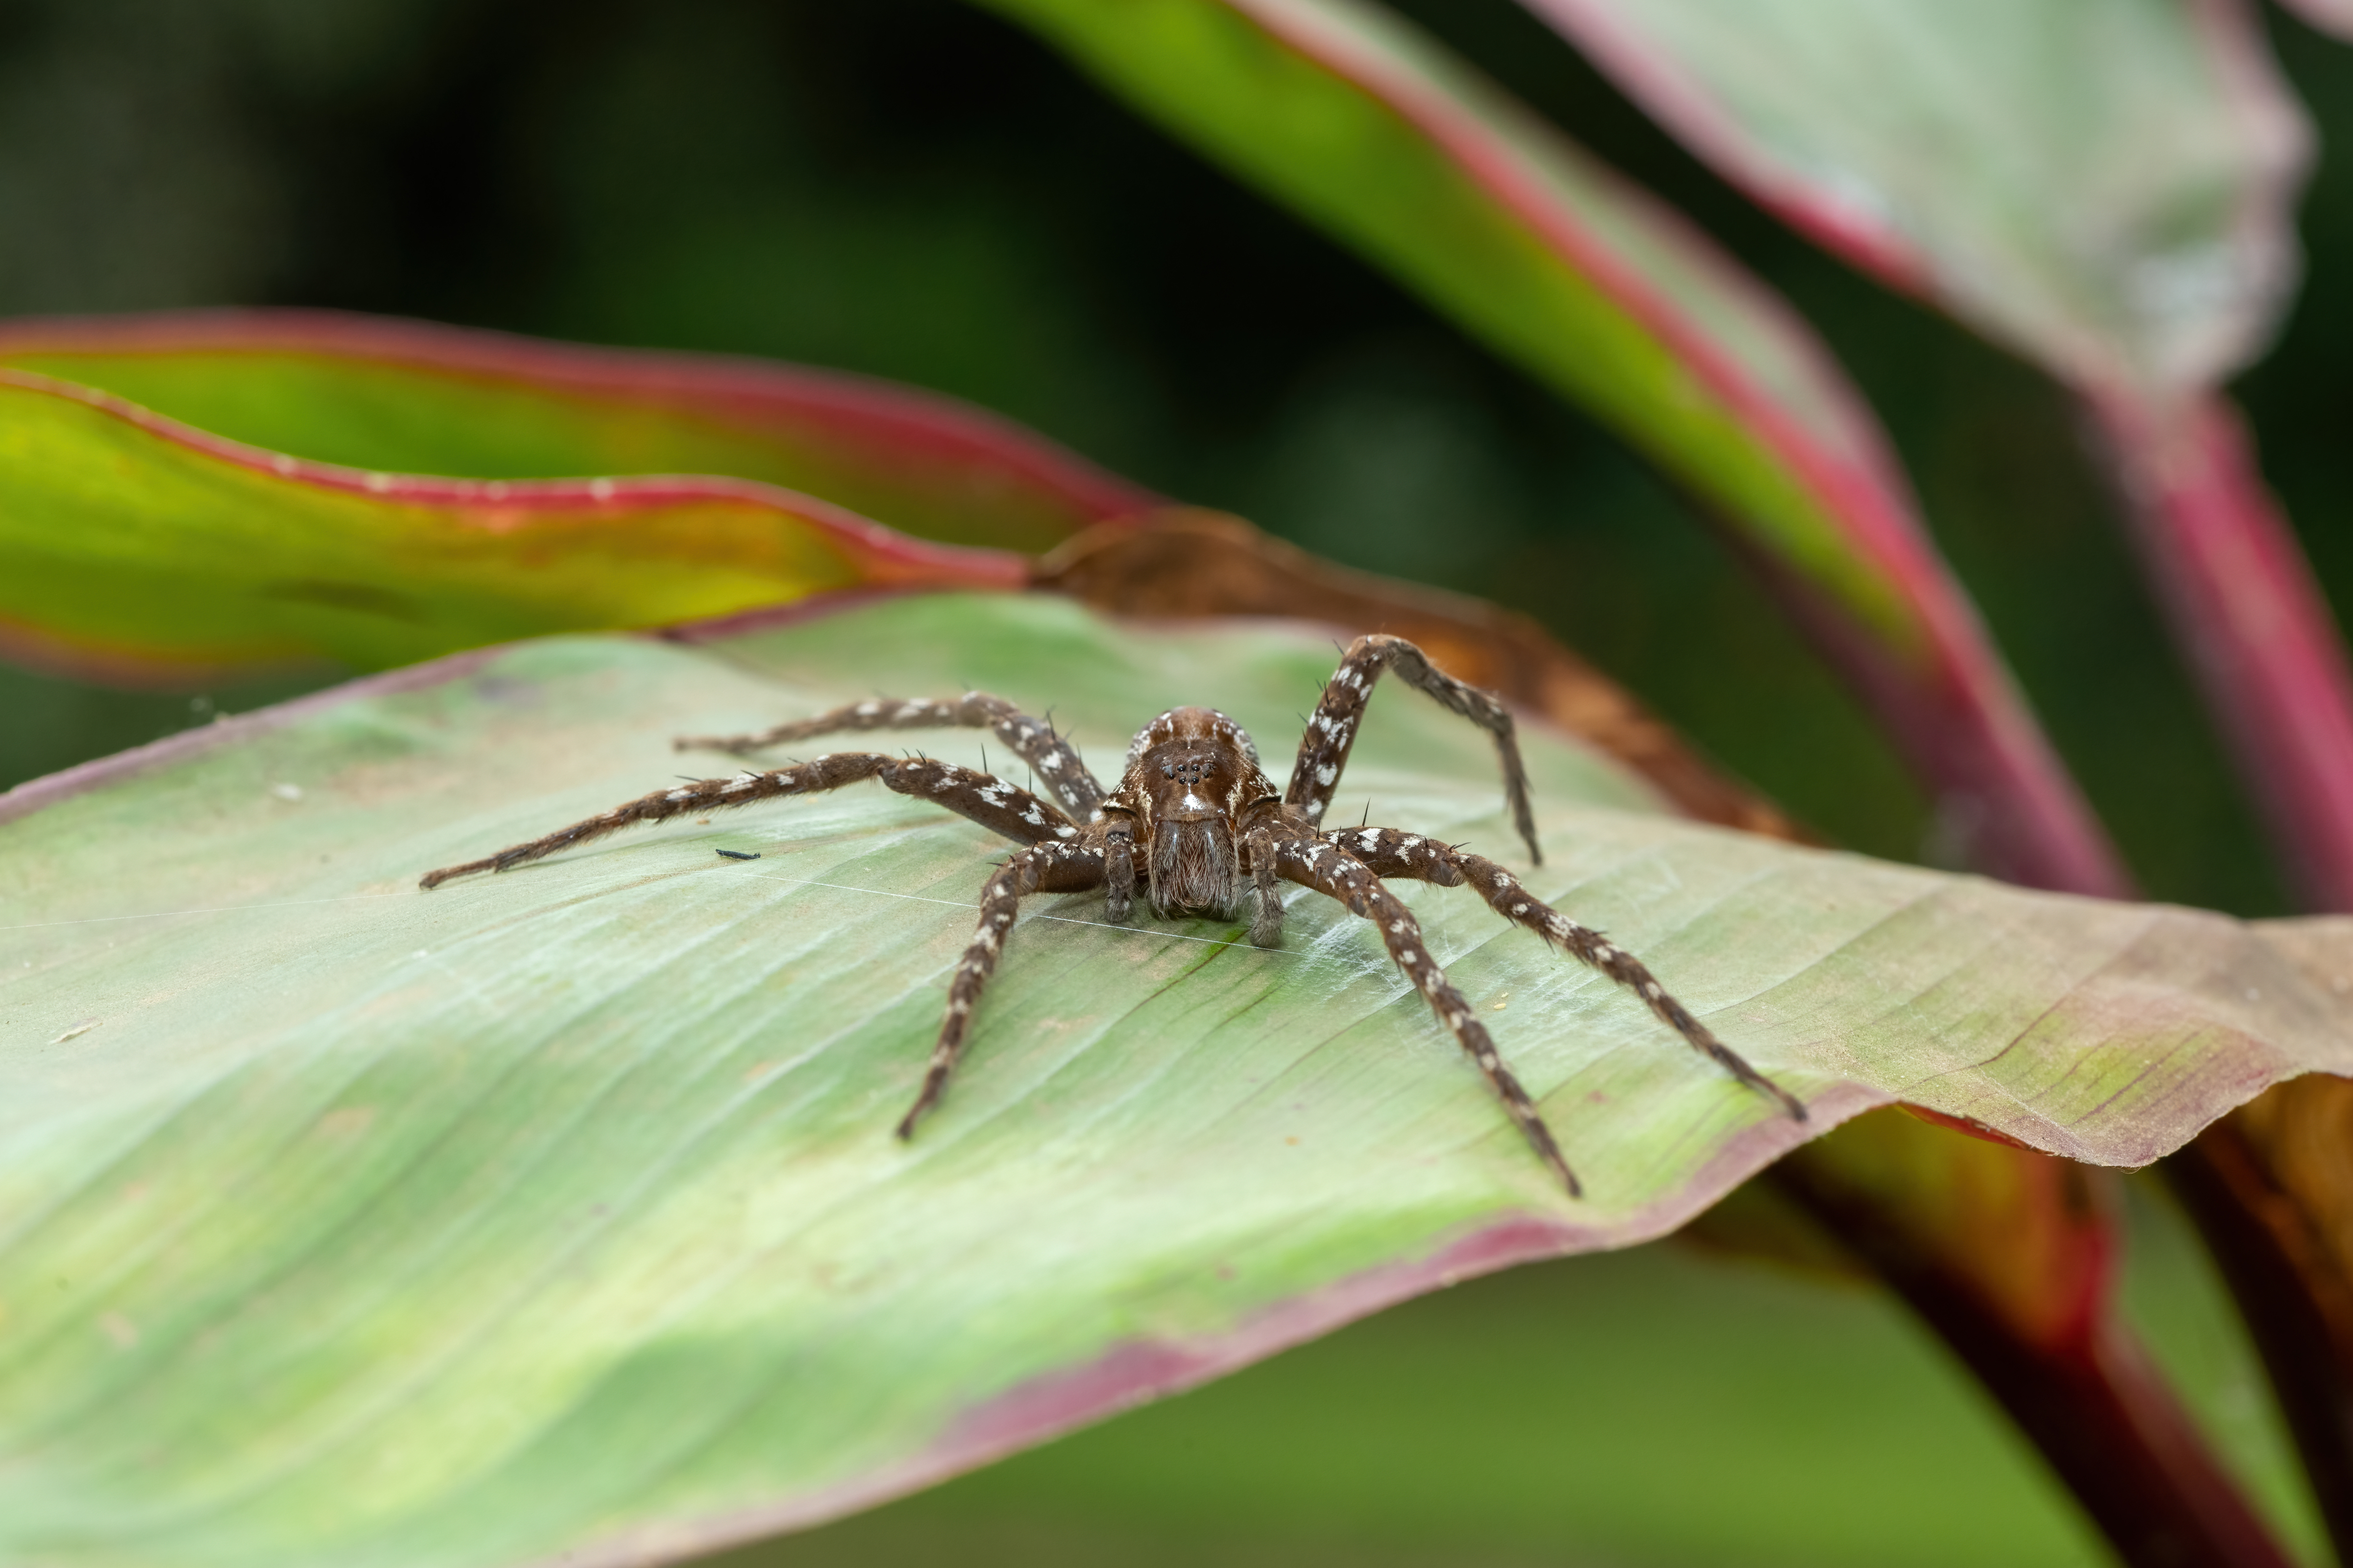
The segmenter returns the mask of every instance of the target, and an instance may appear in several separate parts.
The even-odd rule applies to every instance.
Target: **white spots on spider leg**
[[[670,791],[664,797],[666,801],[672,803],[683,802],[693,797],[697,792],[694,787],[690,787]]]
[[[911,700],[906,702],[899,709],[894,717],[900,720],[916,720],[926,716],[930,710],[927,704],[919,700]]]
[[[871,718],[881,713],[882,704],[878,701],[869,700],[857,705],[853,712],[860,717]]]
[[[1409,836],[1400,840],[1400,848],[1408,852],[1421,846],[1426,841],[1419,837]]]
[[[1075,837],[1078,830],[1071,826],[1065,825],[1056,826],[1055,831],[1060,837],[1066,839]]]
[[[1338,769],[1334,764],[1327,763],[1318,766],[1315,772],[1316,780],[1319,784],[1327,787],[1331,786],[1335,781],[1338,774]]]

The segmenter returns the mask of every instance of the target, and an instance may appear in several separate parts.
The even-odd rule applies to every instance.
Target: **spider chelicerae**
[[[1163,712],[1134,735],[1118,786],[1107,794],[1064,737],[1000,698],[976,691],[955,700],[870,700],[752,735],[678,739],[675,747],[741,753],[833,732],[955,727],[989,729],[1043,781],[1051,801],[987,773],[930,758],[846,752],[655,792],[539,838],[422,877],[424,889],[470,873],[504,870],[628,826],[875,780],[893,791],[934,802],[1025,847],[997,868],[983,889],[978,929],[955,972],[937,1042],[918,1097],[895,1131],[903,1139],[939,1100],[967,1040],[972,1016],[1025,895],[1104,890],[1111,919],[1128,920],[1139,889],[1158,915],[1234,919],[1248,908],[1254,944],[1279,945],[1283,915],[1278,885],[1287,880],[1327,895],[1374,923],[1391,956],[1489,1081],[1535,1150],[1575,1197],[1582,1189],[1537,1109],[1499,1056],[1484,1026],[1429,952],[1414,916],[1383,884],[1387,877],[1473,888],[1494,910],[1629,988],[1693,1047],[1801,1121],[1805,1105],[1717,1039],[1629,952],[1537,900],[1497,862],[1396,827],[1322,828],[1375,681],[1389,671],[1493,736],[1513,824],[1536,864],[1542,859],[1512,717],[1498,698],[1445,675],[1410,641],[1371,634],[1349,647],[1308,723],[1285,791],[1275,790],[1248,734],[1220,711],[1191,706]]]

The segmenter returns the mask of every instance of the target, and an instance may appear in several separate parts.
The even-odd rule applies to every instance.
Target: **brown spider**
[[[1374,682],[1387,669],[1489,731],[1496,742],[1513,823],[1537,864],[1542,862],[1512,718],[1498,699],[1438,671],[1411,642],[1378,635],[1358,637],[1328,683],[1303,737],[1286,792],[1277,795],[1247,733],[1224,714],[1197,706],[1170,710],[1134,735],[1118,787],[1107,795],[1063,737],[999,698],[976,691],[955,700],[871,700],[754,735],[679,739],[675,745],[738,753],[836,731],[961,726],[989,729],[1042,778],[1058,805],[984,773],[934,760],[850,752],[659,791],[544,837],[421,878],[424,889],[472,872],[503,870],[627,826],[876,779],[893,791],[931,800],[1026,847],[998,868],[983,892],[979,927],[953,977],[943,1024],[920,1094],[896,1130],[902,1139],[940,1099],[967,1037],[970,1018],[1026,894],[1104,889],[1112,920],[1128,919],[1139,882],[1156,914],[1230,919],[1250,907],[1251,942],[1271,947],[1282,940],[1281,879],[1324,893],[1376,924],[1390,954],[1487,1078],[1530,1142],[1574,1197],[1581,1189],[1539,1112],[1497,1054],[1485,1028],[1427,951],[1415,918],[1382,884],[1383,876],[1473,887],[1495,910],[1630,989],[1691,1045],[1802,1121],[1806,1107],[1715,1038],[1630,954],[1531,896],[1496,862],[1391,827],[1321,830]]]

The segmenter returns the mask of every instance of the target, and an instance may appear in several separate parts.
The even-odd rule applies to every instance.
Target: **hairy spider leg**
[[[1636,994],[1653,1014],[1741,1083],[1776,1100],[1794,1121],[1808,1120],[1804,1102],[1758,1071],[1722,1042],[1655,978],[1641,961],[1603,936],[1534,898],[1498,863],[1427,838],[1389,828],[1362,827],[1330,832],[1323,836],[1382,876],[1427,881],[1441,886],[1472,885],[1494,910]]]
[[[1104,886],[1107,861],[1102,850],[1050,841],[1013,855],[989,879],[983,890],[978,927],[954,975],[941,1028],[919,1095],[896,1129],[899,1138],[910,1139],[918,1120],[939,1102],[967,1039],[972,1015],[995,968],[1022,898],[1033,893],[1086,891]]]
[[[1374,684],[1386,669],[1492,733],[1498,752],[1510,815],[1535,863],[1542,864],[1525,773],[1510,712],[1497,698],[1439,671],[1415,644],[1391,635],[1361,636],[1348,647],[1307,725],[1283,800],[1319,826],[1335,792]]]
[[[1366,863],[1328,837],[1295,827],[1269,829],[1280,875],[1341,901],[1354,913],[1373,921],[1391,956],[1493,1087],[1533,1148],[1562,1182],[1572,1197],[1581,1196],[1581,1188],[1542,1116],[1518,1080],[1502,1061],[1484,1026],[1426,949],[1418,921]]]
[[[1276,830],[1271,825],[1261,825],[1250,830],[1243,839],[1244,858],[1252,878],[1256,898],[1249,936],[1253,945],[1274,948],[1281,944],[1284,913],[1280,899]]]
[[[714,750],[737,755],[785,742],[844,731],[964,727],[990,730],[1039,776],[1073,821],[1083,823],[1091,818],[1106,793],[1068,741],[1055,731],[1050,723],[1018,711],[1007,699],[975,690],[955,700],[878,698],[845,706],[810,719],[781,724],[756,733],[723,737],[678,737],[676,750]]]
[[[992,776],[942,761],[897,758],[870,752],[823,755],[783,768],[691,782],[676,788],[654,792],[542,837],[512,846],[485,858],[427,872],[418,884],[427,890],[459,876],[503,870],[597,838],[628,826],[786,796],[820,793],[872,778],[895,792],[934,803],[1025,846],[1076,838],[1080,830],[1053,805]]]
[[[1134,813],[1121,806],[1107,806],[1098,826],[1105,856],[1106,911],[1110,920],[1124,922],[1132,917],[1135,882]]]

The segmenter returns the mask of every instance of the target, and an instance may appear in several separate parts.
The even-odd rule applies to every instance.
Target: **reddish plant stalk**
[[[1935,640],[1932,649],[1915,661],[1896,654],[1816,585],[1726,529],[1721,531],[1829,664],[1861,699],[1916,778],[1932,792],[1941,831],[1954,842],[1970,868],[2018,885],[2117,900],[2137,898],[2137,887],[2098,819],[2034,718],[1966,595],[1924,542],[1918,568],[1903,578]]]
[[[2112,456],[2143,564],[2270,832],[2278,857],[2302,902],[2313,910],[2353,910],[2353,679],[2341,635],[2291,527],[2262,481],[2243,421],[2226,399],[2205,395],[2166,408],[2120,396],[2094,395],[2089,405]]]
[[[2195,1425],[2136,1340],[2108,1309],[2114,1250],[2108,1226],[2084,1215],[2065,1255],[2069,1278],[2039,1311],[2003,1299],[1998,1278],[2002,1261],[1956,1241],[1956,1227],[1915,1190],[1875,1184],[1841,1162],[1835,1136],[1792,1152],[1767,1172],[1763,1180],[1829,1230],[1930,1325],[2010,1415],[2130,1568],[2289,1568],[2292,1562],[2210,1453]]]
[[[2353,1298],[2315,1242],[2310,1214],[2292,1192],[2283,1189],[2231,1118],[2223,1120],[2158,1167],[2205,1238],[2263,1359],[2339,1561],[2353,1563]]]

